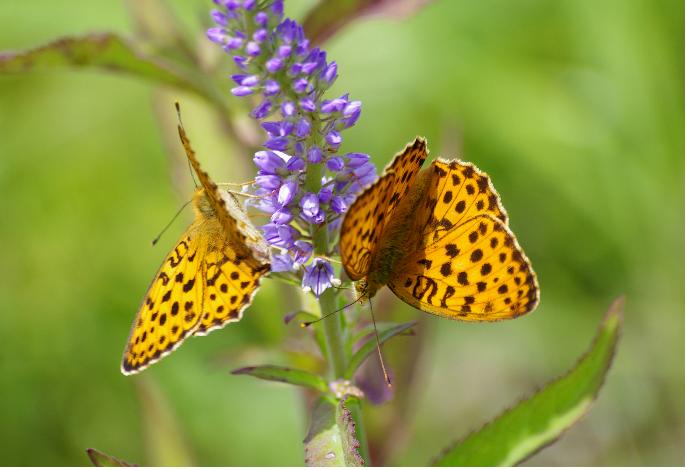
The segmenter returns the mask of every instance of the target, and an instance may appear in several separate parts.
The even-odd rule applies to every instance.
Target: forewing
[[[340,237],[340,250],[344,268],[351,280],[357,280],[367,276],[373,257],[377,250],[377,246],[386,224],[401,200],[408,192],[427,156],[426,141],[418,137],[401,152],[395,156],[391,163],[375,183],[360,194],[347,212],[342,225]]]
[[[394,191],[395,177],[394,173],[386,173],[381,177],[370,187],[359,195],[346,214],[342,225],[340,239],[340,251],[343,265],[346,272],[353,281],[365,277],[368,273],[373,256],[384,227],[386,210]]]
[[[202,315],[198,328],[194,331],[194,335],[203,335],[228,323],[238,321],[242,318],[243,311],[251,302],[253,297],[259,286],[260,278],[269,271],[269,264],[263,264],[251,257],[245,257],[240,255],[231,243],[226,243],[221,249],[209,250],[205,257],[204,280],[205,289]]]
[[[385,212],[385,217],[390,217],[400,202],[408,193],[416,177],[428,155],[425,138],[417,137],[414,141],[406,146],[404,150],[395,156],[392,162],[385,170],[383,175],[393,173],[394,177],[393,187],[393,191]]]
[[[538,303],[539,293],[536,276],[527,257],[507,225],[507,217],[499,198],[488,177],[470,163],[439,160],[432,164],[432,180],[417,213],[412,233],[422,234],[416,251],[405,258],[393,275],[389,286],[395,294],[408,303],[430,313],[468,321],[490,321],[511,318],[522,315],[534,309]]]
[[[249,250],[243,233],[237,229],[237,221],[227,211],[225,200],[220,193],[217,185],[201,167],[183,127],[179,125],[178,130],[181,141],[188,159],[198,177],[203,188],[205,196],[213,207],[217,218],[224,229],[228,237],[230,237],[232,242],[242,254],[246,255]]]
[[[124,374],[131,374],[139,372],[175,350],[197,325],[203,301],[202,288],[201,262],[204,255],[202,235],[196,230],[197,222],[193,223],[166,258],[152,282],[137,314],[127,343],[122,362],[121,369]]]

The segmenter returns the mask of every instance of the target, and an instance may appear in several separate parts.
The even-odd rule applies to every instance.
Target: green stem
[[[317,323],[316,327],[322,329],[325,349],[324,353],[327,359],[329,380],[343,379],[347,365],[347,359],[344,339],[346,335],[345,324],[342,320],[342,316],[334,314]],[[362,419],[362,413],[359,399],[349,400],[348,406],[355,424],[356,436],[360,444],[359,451],[366,465],[371,465],[365,430]],[[328,231],[326,226],[312,226],[311,232],[315,256],[320,255],[327,255],[329,251]],[[317,193],[321,184],[321,179],[324,169],[322,164],[310,164],[306,176],[305,187],[307,191]],[[323,316],[334,311],[338,308],[337,299],[337,293],[336,289],[328,288],[319,298],[320,315]]]

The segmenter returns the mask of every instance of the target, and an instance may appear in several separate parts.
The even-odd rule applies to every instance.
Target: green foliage
[[[355,434],[355,426],[350,412],[346,407],[344,400],[337,402],[322,398],[318,401],[313,409],[309,431],[304,441],[305,447],[305,462],[307,466],[327,467],[332,466],[363,466],[364,462],[358,450],[359,444]]]
[[[437,1],[404,22],[379,18],[349,23],[326,48],[340,66],[339,86],[364,101],[363,119],[344,145],[372,153],[379,167],[413,135],[427,135],[433,155],[454,156],[473,161],[491,174],[503,197],[513,225],[542,282],[543,303],[530,318],[492,325],[468,325],[431,319],[385,296],[382,318],[391,321],[423,318],[417,339],[387,343],[385,354],[407,386],[396,392],[407,396],[367,415],[369,440],[379,449],[389,447],[385,463],[422,464],[437,440],[466,431],[493,414],[494,403],[506,403],[544,373],[561,369],[578,349],[578,334],[596,322],[592,308],[607,302],[609,292],[628,291],[628,322],[624,335],[624,348],[604,392],[605,400],[583,421],[576,441],[563,440],[533,459],[533,464],[628,465],[682,465],[684,461],[684,113],[683,2],[488,0],[483,2]],[[8,0],[0,4],[0,50],[26,50],[0,58],[4,70],[44,71],[40,74],[0,75],[0,123],[7,138],[0,139],[0,183],[5,199],[0,245],[6,247],[0,279],[2,355],[11,359],[0,364],[3,390],[13,406],[5,410],[0,440],[14,443],[4,451],[5,465],[73,465],[82,461],[84,445],[96,445],[150,464],[163,447],[151,437],[151,422],[184,429],[184,437],[169,437],[205,465],[301,465],[299,443],[305,427],[298,408],[303,399],[298,389],[266,387],[257,381],[231,380],[223,370],[246,363],[271,362],[287,333],[275,306],[287,311],[298,307],[298,298],[265,285],[241,323],[196,341],[146,373],[164,391],[166,404],[137,392],[136,379],[122,378],[116,366],[140,296],[164,253],[148,249],[150,239],[194,188],[173,152],[179,142],[160,138],[174,123],[154,121],[149,104],[153,97],[167,111],[177,95],[164,95],[159,83],[211,98],[217,108],[237,103],[204,74],[222,75],[222,87],[228,87],[224,70],[215,70],[197,18],[206,17],[208,1],[163,3],[183,20],[178,23],[146,13],[160,25],[191,38],[183,68],[139,37],[135,38],[131,19],[120,2],[31,2]],[[203,134],[194,140],[203,159],[229,181],[245,180],[249,152],[227,143],[227,129],[216,132],[216,116],[191,97],[187,124]],[[105,56],[93,57],[99,35],[78,36],[65,48],[34,49],[55,38],[95,30],[117,31]],[[124,80],[105,74],[50,74],[50,69],[85,68],[139,75],[148,81]],[[142,412],[149,402],[163,406],[170,420]],[[394,446],[389,437],[412,436],[412,445]],[[300,342],[289,354],[295,364],[303,360]],[[351,412],[361,414],[359,405],[348,404]]]
[[[619,299],[613,303],[600,326],[595,339],[585,354],[571,370],[562,377],[546,385],[532,396],[524,400],[460,442],[446,450],[434,463],[438,466],[514,466],[557,439],[587,412],[596,398],[610,368],[620,336],[623,300]]]
[[[287,383],[299,386],[308,387],[323,393],[328,393],[327,382],[318,375],[305,371],[291,368],[267,365],[261,366],[252,366],[246,367],[232,371],[233,375],[248,375],[265,380]]]
[[[377,347],[377,338],[373,332],[368,330],[368,336],[364,343],[352,356],[348,362],[348,366],[343,377],[351,378],[363,362]],[[418,322],[409,322],[402,324],[380,324],[378,332],[380,345],[398,335],[408,332]]]
[[[170,64],[165,64],[159,59],[147,56],[138,50],[132,43],[113,33],[97,33],[81,37],[70,37],[62,38],[39,47],[19,52],[7,52],[0,55],[0,73],[43,72],[65,67],[93,67],[108,72],[125,73],[134,76],[147,79],[157,83],[203,94],[203,90]]]

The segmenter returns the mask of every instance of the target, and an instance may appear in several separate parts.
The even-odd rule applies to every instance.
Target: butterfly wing
[[[237,219],[230,214],[227,209],[227,200],[222,197],[217,185],[203,169],[202,169],[183,127],[179,124],[178,129],[180,138],[189,162],[197,175],[204,190],[204,194],[214,210],[216,217],[224,229],[227,236],[236,250],[244,256],[252,255],[251,250],[246,241],[246,236],[238,227]]]
[[[127,375],[139,372],[151,364],[170,354],[196,328],[203,302],[203,285],[200,267],[204,256],[203,249],[204,244],[202,232],[197,231],[199,221],[195,221],[189,228],[166,258],[152,282],[137,313],[127,344],[121,366],[122,372]]]
[[[385,170],[378,180],[359,195],[347,212],[342,225],[340,237],[340,251],[345,271],[352,280],[361,279],[367,275],[386,223],[392,215],[401,200],[408,192],[416,176],[427,156],[426,141],[418,137],[400,153],[396,155],[392,162]]]
[[[536,277],[527,258],[507,224],[507,216],[488,177],[468,162],[438,160],[432,164],[429,188],[416,215],[413,229],[422,234],[418,250],[408,256],[394,272],[388,287],[402,300],[424,311],[442,316],[469,321],[491,321],[516,317],[534,309],[538,301],[538,287]]]
[[[203,311],[198,328],[194,331],[194,335],[205,335],[211,331],[223,327],[226,323],[239,321],[242,317],[244,309],[251,303],[253,297],[259,286],[260,278],[269,271],[270,266],[257,261],[253,258],[240,256],[233,245],[227,244],[221,249],[212,249],[207,252],[204,261],[205,265],[203,282],[205,286],[204,294]]]

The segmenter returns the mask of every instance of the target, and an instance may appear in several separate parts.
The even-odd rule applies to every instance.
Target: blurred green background
[[[344,134],[345,150],[369,152],[380,168],[416,134],[427,136],[432,155],[465,158],[490,173],[511,217],[511,225],[538,272],[543,298],[537,311],[517,321],[480,325],[452,322],[415,311],[385,291],[375,301],[380,317],[422,320],[420,337],[395,339],[385,350],[391,368],[414,359],[416,370],[410,385],[398,376],[402,413],[392,403],[365,409],[374,453],[392,455],[387,464],[422,465],[448,444],[570,367],[587,346],[612,298],[626,294],[625,328],[616,361],[592,412],[560,440],[527,462],[532,465],[684,465],[684,7],[682,1],[573,0],[435,1],[408,18],[367,17],[343,29],[324,46],[339,65],[340,77],[332,94],[347,91],[365,105],[359,125]],[[298,301],[268,281],[244,320],[200,340],[191,338],[178,352],[137,377],[124,377],[119,371],[120,356],[139,302],[162,257],[190,219],[177,221],[155,249],[149,243],[194,189],[174,134],[173,98],[183,100],[187,132],[206,167],[219,181],[239,181],[250,176],[250,154],[237,154],[206,104],[187,94],[158,90],[152,83],[97,71],[63,72],[0,76],[0,246],[0,352],[2,465],[87,465],[84,449],[90,446],[132,462],[148,464],[245,465],[300,465],[308,415],[305,398],[295,388],[227,374],[232,368],[259,363],[285,363],[283,349],[293,350],[297,326],[284,327],[281,316]],[[135,25],[126,4],[112,1],[4,1],[0,3],[0,50],[29,48],[60,36],[107,30],[133,35]],[[202,45],[210,0],[167,2],[197,43]],[[287,2],[287,12],[299,19],[313,2]],[[226,101],[238,105],[226,80]]]

